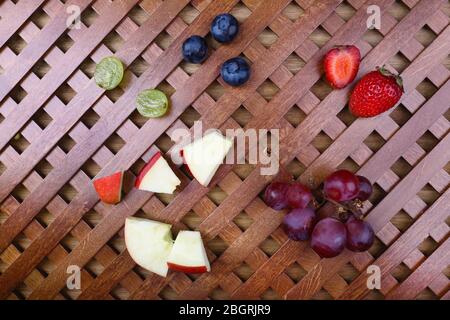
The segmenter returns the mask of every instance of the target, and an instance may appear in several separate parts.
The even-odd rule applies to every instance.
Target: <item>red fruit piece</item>
[[[101,201],[110,204],[115,204],[121,201],[122,190],[123,180],[123,172],[117,172],[112,175],[104,177],[94,180],[93,184],[96,191]]]
[[[349,250],[356,252],[362,252],[370,249],[374,242],[375,235],[373,230],[369,223],[366,222],[359,219],[354,218],[350,218],[346,223],[347,235],[347,241],[346,245]]]
[[[347,233],[345,225],[341,222],[333,218],[325,218],[317,223],[313,230],[311,237],[311,247],[320,257],[325,258],[330,258],[334,257],[338,255],[344,250],[347,239]]]
[[[302,209],[295,209],[286,215],[284,217],[282,225],[283,229],[290,239],[297,241],[304,240],[308,240],[317,221],[317,216],[313,208],[304,208]]]
[[[357,175],[357,177],[359,181],[359,188],[360,190],[358,195],[357,198],[362,201],[365,201],[369,199],[373,192],[373,186],[369,180],[366,177]]]
[[[359,49],[355,46],[351,45],[352,46],[340,46],[330,50],[326,55],[324,61],[324,65],[325,75],[327,80],[333,88],[339,89],[343,88],[353,81],[358,73],[361,57]]]
[[[180,155],[183,161],[183,166],[186,170],[190,177],[194,178],[194,177],[191,171],[186,163],[186,161],[183,154],[184,154],[182,148],[180,151]]]
[[[135,183],[135,187],[139,189],[139,187],[142,182],[142,181],[147,173],[160,158],[161,156],[161,152],[157,152],[156,154],[152,156],[152,157],[145,166],[141,170],[136,178]]]
[[[286,196],[287,191],[289,187],[289,183],[279,182],[273,182],[267,186],[264,195],[264,200],[266,204],[270,207],[275,210],[282,210],[288,207]]]
[[[380,114],[395,106],[400,99],[403,93],[402,79],[383,68],[378,68],[378,69],[367,74],[361,79],[355,87],[351,95],[349,103],[350,110],[352,114],[358,117],[372,117]]]
[[[180,272],[197,274],[200,273],[204,273],[208,271],[206,267],[207,266],[199,266],[189,267],[183,266],[176,264],[168,262],[167,264],[168,264],[169,269]]]
[[[347,170],[338,170],[326,178],[323,189],[325,194],[328,198],[337,202],[340,202],[352,200],[358,196],[360,190],[359,187],[359,181],[356,175],[351,172]]]
[[[312,199],[313,197],[311,192],[308,187],[307,187],[302,184],[298,183],[294,183],[289,186],[287,190],[286,197],[288,204],[291,208],[306,208],[309,203]]]

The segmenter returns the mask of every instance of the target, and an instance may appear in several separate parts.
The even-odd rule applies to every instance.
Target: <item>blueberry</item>
[[[184,41],[182,48],[182,53],[185,60],[192,63],[197,63],[197,64],[202,62],[206,59],[207,55],[208,49],[207,43],[203,37],[197,35],[193,35]]]
[[[238,22],[235,17],[230,14],[227,13],[216,16],[212,22],[210,30],[212,35],[214,39],[221,43],[225,43],[229,42],[233,40],[237,34],[239,30],[239,26]]]
[[[240,57],[235,57],[224,62],[221,68],[221,75],[224,81],[228,84],[232,86],[238,86],[243,84],[249,79],[250,75],[250,67],[244,59]]]

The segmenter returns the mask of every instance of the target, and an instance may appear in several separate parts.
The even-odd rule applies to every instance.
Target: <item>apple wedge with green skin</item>
[[[124,172],[118,172],[108,176],[100,178],[93,181],[94,187],[101,201],[105,203],[112,204],[116,204],[121,201]]]
[[[144,167],[139,174],[135,182],[135,187],[138,189],[147,191],[151,192],[160,193],[173,194],[177,186],[181,184],[180,178],[178,178],[170,167],[166,160],[162,157],[161,152],[157,152]]]
[[[171,231],[171,225],[151,220],[133,217],[126,218],[125,227],[125,241],[128,252],[133,260],[140,266],[163,277],[166,277],[168,270],[167,261],[173,247],[173,241]]]
[[[202,185],[206,187],[210,182],[216,172],[233,145],[233,141],[225,137],[220,133],[216,131],[213,131],[188,145],[184,146],[181,153],[185,163],[195,179]]]
[[[210,264],[208,259],[206,253],[200,233],[197,231],[180,231],[176,239],[171,252],[168,258],[167,264],[170,270],[178,271],[186,273],[204,273],[210,271]]]

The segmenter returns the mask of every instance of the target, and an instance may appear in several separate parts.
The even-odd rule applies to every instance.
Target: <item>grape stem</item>
[[[323,195],[323,198],[327,201],[333,204],[338,208],[340,208],[344,209],[344,210],[352,213],[356,218],[360,218],[362,217],[362,213],[360,208],[362,207],[362,202],[358,200],[356,200],[356,204],[348,205],[340,203],[334,200]]]

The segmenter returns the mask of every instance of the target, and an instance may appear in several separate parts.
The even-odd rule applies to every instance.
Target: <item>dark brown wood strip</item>
[[[253,246],[247,245],[250,243],[258,244],[264,240],[267,236],[278,228],[282,220],[282,216],[274,214],[273,210],[267,209],[260,213],[258,220],[255,220],[251,226],[232,244],[227,249],[214,263],[211,272],[200,277],[186,290],[179,295],[179,299],[204,299],[210,290],[219,284],[223,279],[225,274],[231,271],[252,252]],[[301,244],[297,242],[293,245],[301,249]]]
[[[65,59],[60,61],[58,65],[54,65],[50,71],[39,81],[39,88],[32,93],[28,94],[20,103],[17,108],[17,112],[12,113],[0,123],[0,149],[3,149],[8,142],[22,127],[33,115],[40,107],[70,75],[75,69],[99,43],[114,27],[139,0],[124,0],[119,2],[115,2],[109,6],[105,11],[83,35],[64,55]]]
[[[108,270],[112,272],[103,272],[96,278],[94,283],[85,288],[78,298],[80,300],[100,299],[104,297],[103,289],[106,285],[108,289],[108,292],[113,289],[115,283],[121,280],[126,274],[119,272],[116,266],[125,263],[131,269],[135,265],[133,261],[126,250],[116,258],[113,262],[108,265]]]
[[[131,301],[132,300],[154,300],[158,298],[158,294],[160,290],[162,290],[165,285],[166,285],[168,281],[172,280],[174,276],[174,274],[172,274],[167,277],[170,279],[154,276],[155,280],[151,282],[147,282],[147,285],[144,285],[139,288],[130,296]]]
[[[35,239],[41,234],[44,229],[37,221],[32,221],[23,232],[25,236],[31,240]],[[47,256],[49,260],[56,264],[63,259],[67,254],[67,252],[62,245],[58,245]],[[3,207],[2,205],[2,211],[8,214],[12,214],[12,208],[17,207],[19,204],[11,198],[4,202],[9,202]],[[86,285],[90,284],[93,280],[92,276],[85,270],[81,270],[82,284]],[[39,275],[39,279],[35,279],[38,281],[33,281],[32,289],[34,289],[36,285],[44,279],[41,273],[37,269],[35,273]],[[20,251],[16,249],[15,252],[17,254],[16,258],[20,255]],[[3,261],[7,263],[11,263],[13,261]],[[12,246],[8,248],[16,248]],[[4,255],[1,259],[3,260]]]
[[[298,257],[291,254],[291,252],[302,251],[308,245],[306,242],[286,241],[269,260],[265,263],[241,286],[231,295],[232,299],[250,299],[260,295],[267,289],[268,285],[274,281],[285,269],[289,265],[293,263]]]

